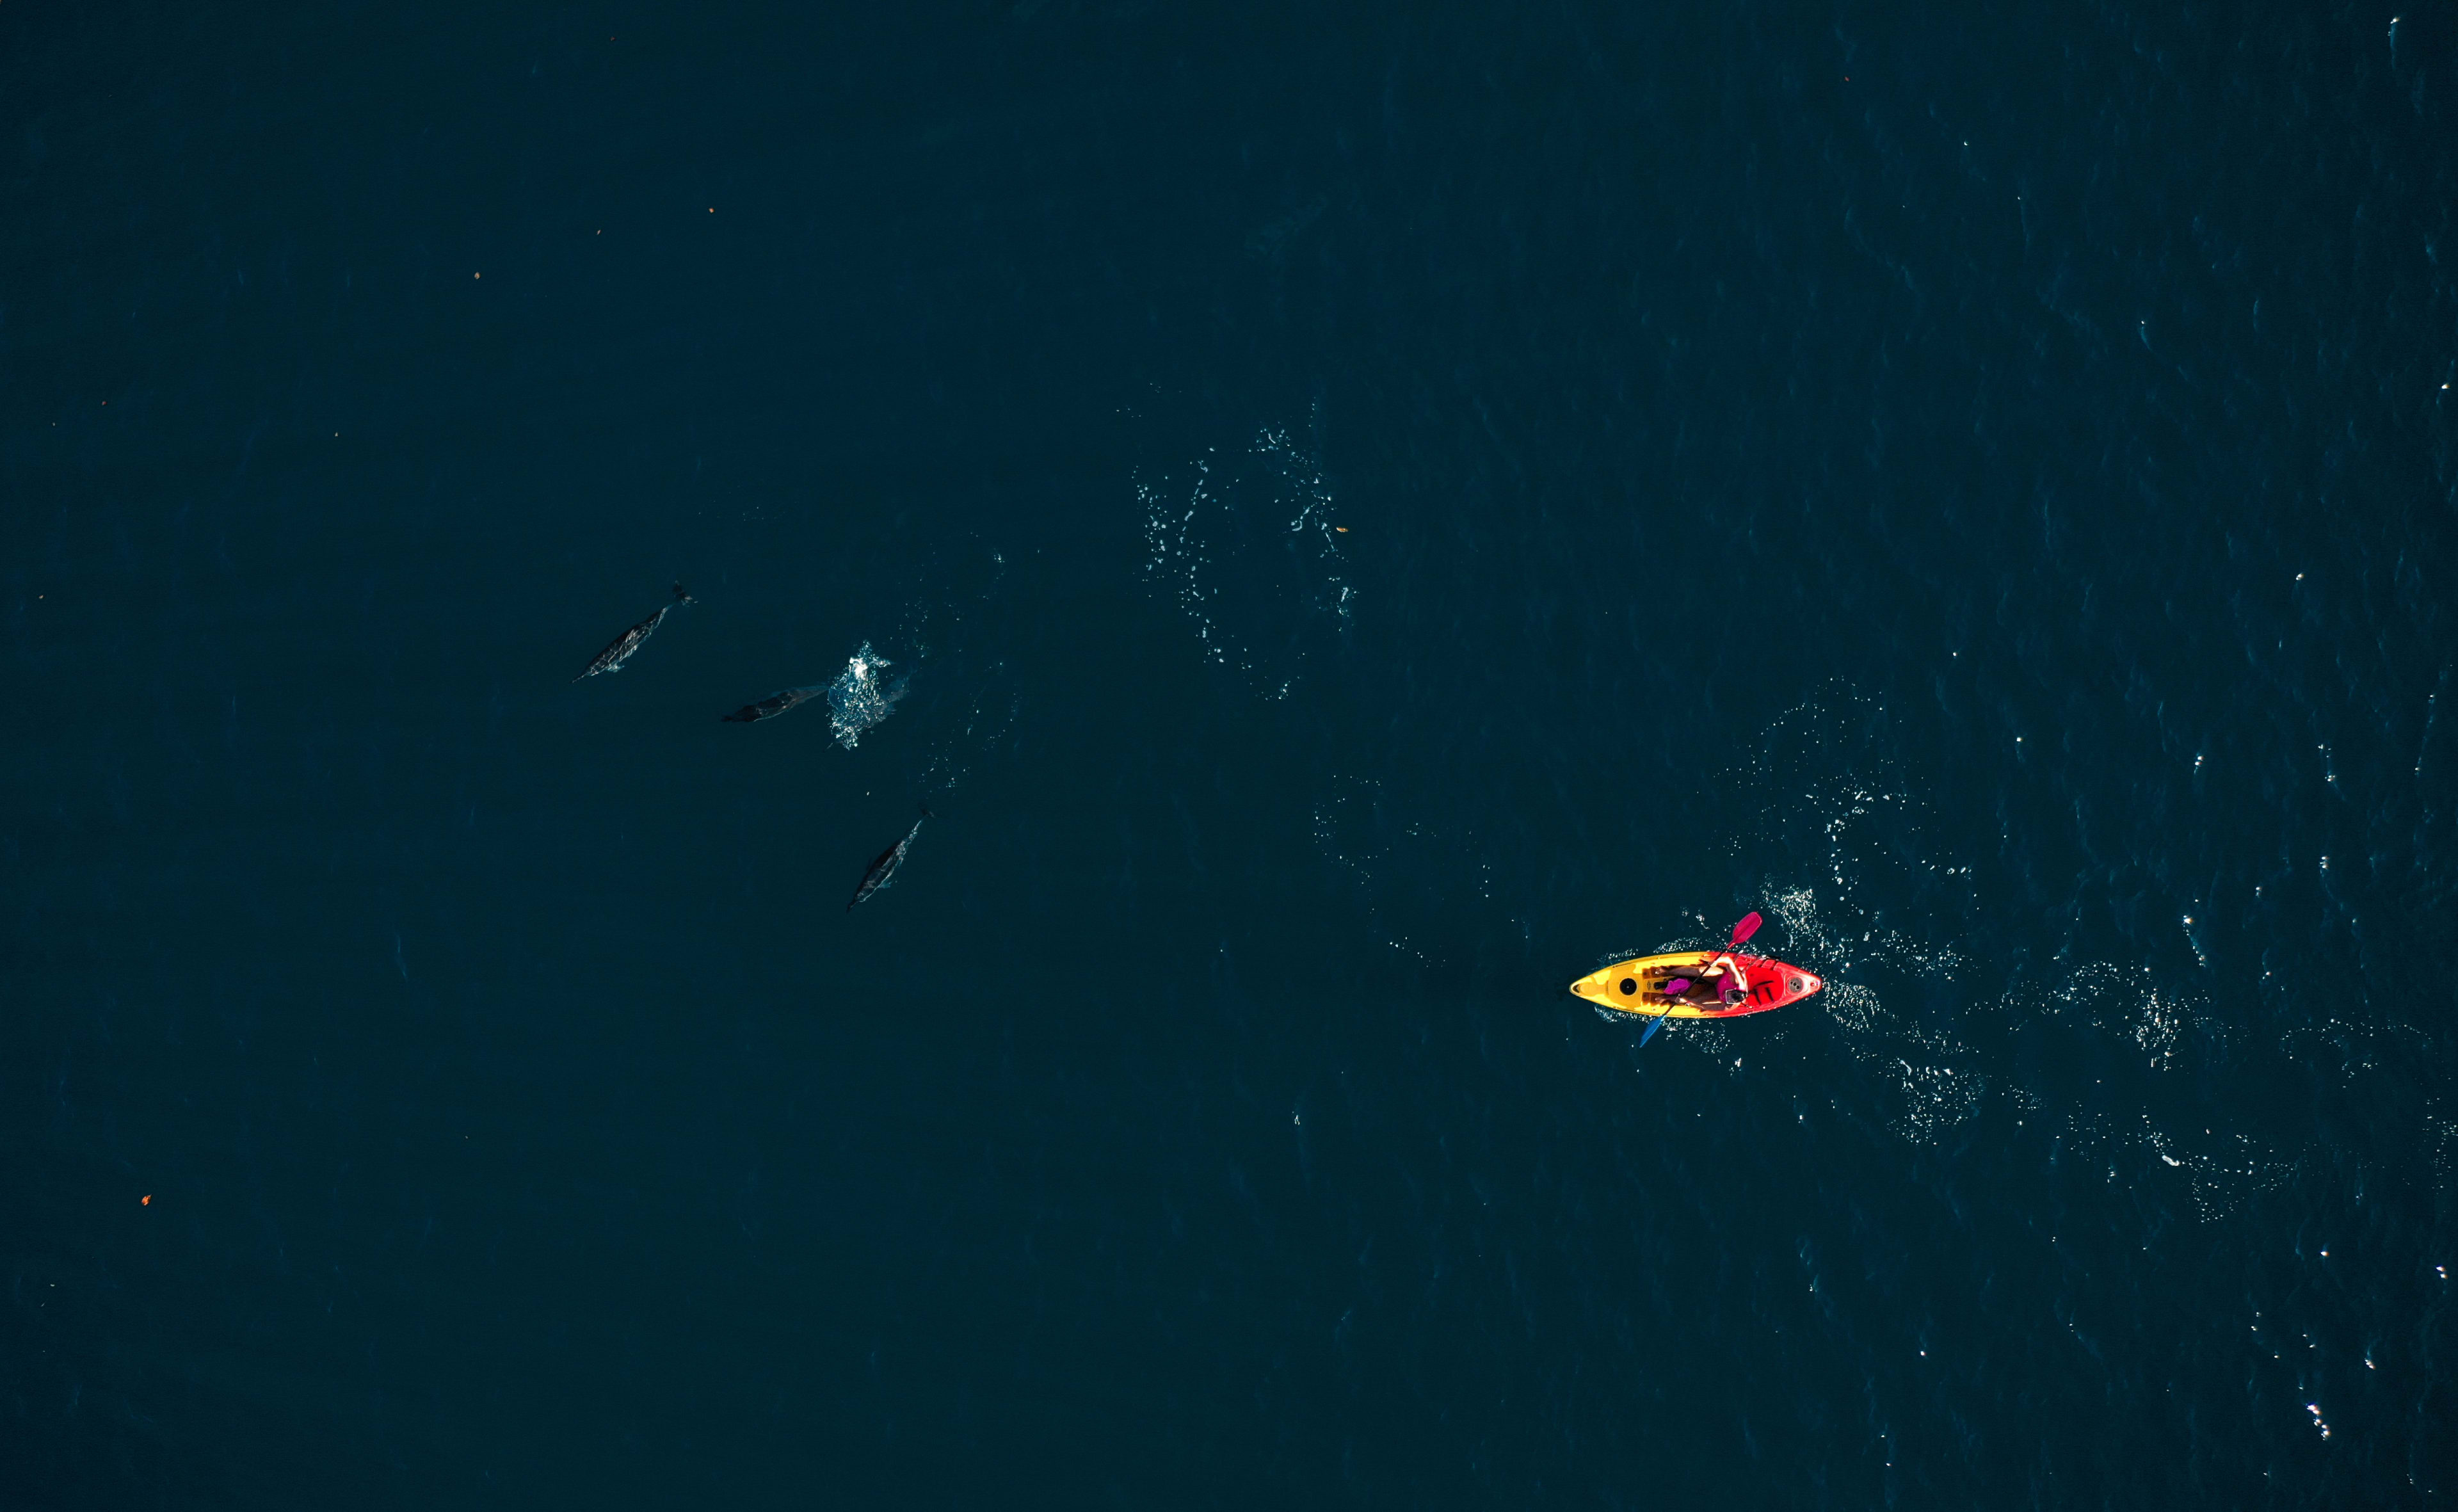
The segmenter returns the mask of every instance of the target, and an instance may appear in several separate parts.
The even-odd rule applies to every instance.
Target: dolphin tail
[[[690,604],[697,603],[696,599],[687,593],[681,582],[677,581],[673,586],[674,598],[677,604]]]

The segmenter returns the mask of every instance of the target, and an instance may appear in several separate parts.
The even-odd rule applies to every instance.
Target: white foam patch
[[[861,735],[886,718],[906,689],[903,679],[888,681],[885,674],[891,664],[865,642],[849,659],[846,669],[829,685],[826,695],[831,711],[831,719],[837,742],[848,751],[858,746]]]
[[[1979,1073],[1944,1064],[1915,1065],[1907,1060],[1899,1062],[1902,1073],[1899,1085],[1904,1095],[1904,1110],[1895,1124],[1899,1131],[1915,1142],[1934,1141],[1944,1131],[1973,1116],[1979,1110],[1986,1085]]]
[[[2198,1150],[2183,1147],[2175,1138],[2156,1128],[2146,1114],[2133,1135],[2164,1167],[2181,1173],[2189,1183],[2197,1213],[2205,1220],[2223,1216],[2243,1196],[2279,1190],[2294,1175],[2295,1164],[2275,1158],[2245,1135],[2233,1135],[2217,1149]]]
[[[1710,1062],[1728,1066],[1737,1054],[1736,1039],[1732,1030],[1712,1022],[1697,1020],[1668,1020],[1662,1037],[1702,1055]],[[1619,1022],[1629,1023],[1627,1015],[1619,1017]]]

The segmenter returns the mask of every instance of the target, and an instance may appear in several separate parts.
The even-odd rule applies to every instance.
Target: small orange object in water
[[[140,1206],[150,1206],[151,1197],[149,1193],[140,1197]]]
[[[1344,527],[1335,527],[1337,533],[1348,533],[1348,528]]]

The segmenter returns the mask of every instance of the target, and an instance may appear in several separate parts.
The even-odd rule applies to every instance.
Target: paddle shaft
[[[1725,954],[1737,949],[1756,933],[1762,921],[1761,915],[1753,910],[1734,927]],[[1666,1006],[1656,1016],[1642,1035],[1639,1045],[1642,1048],[1661,1028],[1677,1000],[1668,996]]]

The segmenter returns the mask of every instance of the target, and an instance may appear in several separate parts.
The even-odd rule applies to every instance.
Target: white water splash
[[[841,746],[850,751],[856,747],[862,735],[886,718],[906,689],[904,677],[888,683],[881,675],[892,665],[865,641],[849,660],[846,668],[829,686],[826,694],[836,739]]]

